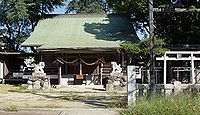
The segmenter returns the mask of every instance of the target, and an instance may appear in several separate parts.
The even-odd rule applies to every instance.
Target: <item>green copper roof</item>
[[[39,21],[34,31],[31,35],[26,41],[22,43],[22,46],[39,46],[39,49],[49,49],[70,48],[78,49],[81,48],[119,48],[121,43],[126,40],[131,41],[138,41],[138,38],[133,30],[130,23],[124,18],[120,16],[114,15],[59,15],[61,16],[56,16],[52,18],[49,18]]]

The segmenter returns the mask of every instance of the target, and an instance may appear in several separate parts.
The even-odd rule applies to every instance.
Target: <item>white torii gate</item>
[[[190,61],[191,63],[191,73],[190,77],[192,84],[195,84],[196,80],[195,82],[195,72],[194,61],[198,60],[199,61],[200,61],[200,51],[166,51],[164,55],[165,56],[159,57],[156,58],[157,62],[159,60],[164,61],[164,65],[162,66],[164,66],[163,71],[164,69],[164,76],[163,74],[164,80],[164,84],[167,84],[167,61]],[[169,57],[170,56],[167,56],[171,54],[176,55],[176,58],[175,56]],[[187,57],[183,57],[182,55],[188,55]],[[197,56],[198,54],[199,56]]]
[[[3,80],[3,71],[4,67],[3,66],[3,62],[0,62],[0,78],[0,82],[3,82],[1,80]]]

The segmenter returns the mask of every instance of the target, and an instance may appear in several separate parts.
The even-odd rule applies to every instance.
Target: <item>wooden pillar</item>
[[[58,65],[59,69],[58,82],[59,86],[61,83],[62,71],[61,65]]]
[[[80,68],[79,66],[80,71],[80,75],[82,75],[82,65],[81,60],[79,64]]]
[[[100,66],[99,65],[101,64],[97,63],[97,68],[96,66],[97,74],[97,75],[100,81],[100,85],[101,84],[101,80],[100,71]]]
[[[192,52],[191,55],[191,76],[190,76],[192,84],[195,84],[195,73],[194,60],[194,56]]]
[[[40,53],[40,61],[43,62],[43,55],[44,54]]]
[[[123,68],[125,65],[124,53],[121,53],[121,56],[122,62],[121,63]]]
[[[124,53],[122,51],[121,56],[121,62],[122,60],[121,64],[122,70],[123,76],[124,74],[124,73],[126,70],[125,64]]]
[[[117,53],[118,57],[117,55],[118,61],[118,62],[116,63],[121,64],[121,52],[119,51],[117,51],[118,55]]]
[[[68,65],[69,64],[65,63],[65,73],[67,76],[68,70],[67,72]],[[65,54],[65,58],[67,62],[68,57],[67,59],[67,54]]]

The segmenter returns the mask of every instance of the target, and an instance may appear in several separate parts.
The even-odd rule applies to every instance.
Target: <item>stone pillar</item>
[[[139,97],[143,97],[144,95],[144,88],[142,84],[139,86],[138,85],[139,89]]]
[[[109,92],[114,91],[114,87],[112,83],[108,83],[107,85],[106,83],[106,91],[108,91]]]
[[[128,85],[127,89],[128,99],[128,105],[130,105],[136,101],[136,93],[137,89],[136,80],[136,76],[134,71],[135,67],[133,66],[128,66],[127,69],[127,75],[128,79],[127,77],[128,83],[127,81]]]
[[[174,94],[176,95],[182,92],[182,85],[180,81],[176,81],[172,84],[174,84]]]
[[[0,83],[3,83],[3,78],[4,80],[3,75],[4,77],[3,72],[4,67],[2,62],[0,62]]]
[[[37,79],[34,83],[34,87],[32,88],[36,89],[40,89],[41,88],[40,84],[41,82],[42,81],[38,79],[38,81]]]
[[[32,90],[33,88],[33,82],[29,80],[27,81],[28,89],[28,90]]]
[[[168,96],[170,96],[172,94],[172,90],[174,87],[174,85],[172,84],[164,84],[165,95]]]

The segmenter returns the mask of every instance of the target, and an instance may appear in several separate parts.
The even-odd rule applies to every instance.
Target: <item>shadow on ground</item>
[[[32,93],[32,94],[45,97],[46,98],[62,100],[72,101],[81,102],[87,104],[92,106],[90,107],[97,108],[105,108],[114,106],[121,107],[119,106],[124,106],[126,101],[126,96],[124,95],[108,94],[108,93],[104,95],[97,95],[96,93],[92,92],[64,92],[60,93]]]

